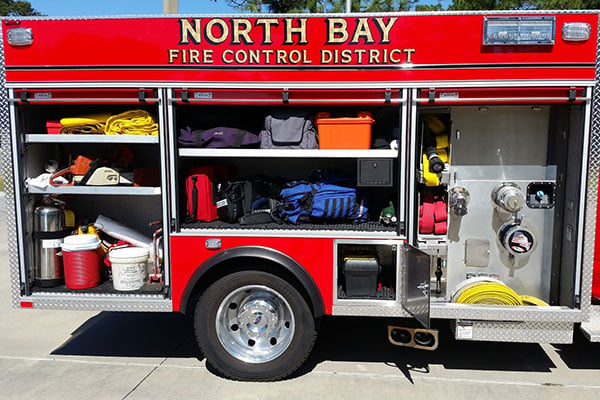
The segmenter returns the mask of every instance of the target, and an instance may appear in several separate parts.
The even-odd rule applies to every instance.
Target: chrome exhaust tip
[[[438,331],[429,329],[413,328],[394,326],[389,325],[388,328],[388,339],[390,343],[397,346],[410,347],[420,349],[433,351],[433,350],[437,349],[439,340]]]

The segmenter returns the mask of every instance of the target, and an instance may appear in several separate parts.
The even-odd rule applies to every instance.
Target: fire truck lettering
[[[169,56],[168,61],[169,64],[173,64],[179,59],[181,64],[213,64],[213,50],[209,49],[200,50],[196,49],[169,49],[168,52]]]
[[[169,64],[173,64],[174,60],[178,58],[179,50],[177,49],[170,49],[168,50],[169,56]]]
[[[244,51],[236,51],[235,54],[235,59],[236,63],[240,64],[244,64],[247,62],[248,58],[248,56],[246,52]]]
[[[398,18],[396,17],[391,17],[386,21],[382,17],[371,19],[362,17],[356,19],[356,25],[352,32],[351,40],[348,41],[350,35],[347,20],[342,18],[329,18],[325,19],[326,27],[326,40],[325,44],[359,44],[362,38],[363,44],[375,44],[376,42],[373,36],[372,24],[376,28],[379,33],[379,44],[383,44],[390,43],[390,32]]]
[[[398,18],[396,17],[390,17],[387,24],[384,22],[384,18],[379,17],[374,19],[376,24],[376,28],[378,29],[381,36],[380,44],[390,43],[389,35],[391,30]]]
[[[199,51],[195,49],[191,49],[190,51],[189,58],[189,62],[192,64],[200,64],[200,60],[199,59],[200,53]]]
[[[301,62],[302,58],[302,53],[298,50],[292,50],[289,54],[289,60],[291,64],[298,64]]]
[[[357,60],[357,64],[363,64],[363,56],[366,52],[367,51],[363,49],[359,49],[354,51],[357,55],[358,56]]]
[[[249,50],[248,52],[249,64],[260,64],[260,51],[258,50]]]
[[[380,54],[379,50],[375,49],[369,49],[369,64],[380,64],[381,62],[380,58]]]
[[[207,50],[205,50],[201,53],[203,53],[203,62],[206,64],[212,64],[213,62],[213,51],[209,49]]]
[[[224,63],[229,64],[233,63],[233,59],[227,57],[232,56],[233,56],[233,51],[231,50],[225,50],[222,54],[222,59]]]
[[[263,54],[265,55],[265,64],[271,64],[271,56],[273,55],[274,51],[272,50],[263,50],[262,53]]]
[[[355,49],[334,50],[322,49],[320,53],[321,55],[321,64],[349,64],[353,62],[356,64],[368,64],[372,65],[393,64],[399,64],[404,62],[403,52],[407,54],[406,62],[410,62],[410,55],[416,51],[413,49]]]
[[[273,26],[279,26],[278,20],[274,18],[262,18],[255,21],[255,26],[263,26],[263,39],[262,44],[272,44],[273,42],[271,38],[271,30]]]
[[[392,50],[391,50],[389,55],[391,63],[401,63],[402,61],[402,57],[401,59],[402,53],[402,51],[398,49],[394,49]],[[396,54],[400,57],[398,58],[394,58],[395,53]],[[407,61],[408,63],[408,59],[407,57]]]
[[[190,39],[193,44],[201,44],[201,24],[200,26],[201,19],[197,18],[193,20],[194,24],[193,28],[189,20],[185,19],[179,19],[178,22],[180,26],[180,40],[179,44],[190,44]]]
[[[325,20],[327,24],[327,39],[326,44],[340,44],[344,43],[348,40],[347,23],[345,19],[339,18],[329,18]]]
[[[341,51],[341,55],[340,62],[342,64],[350,64],[352,60],[352,51],[348,49],[345,49]]]
[[[411,63],[411,55],[417,51],[414,49],[404,49],[403,52],[406,53],[406,63]]]
[[[356,21],[357,22],[355,30],[353,34],[352,39],[349,43],[352,44],[358,44],[361,37],[364,41],[364,44],[374,44],[375,42],[368,24],[368,18],[357,18]]]
[[[285,50],[277,50],[276,53],[276,64],[287,64],[286,58],[286,54],[287,54]]]
[[[206,40],[212,44],[220,44],[226,41],[229,34],[229,27],[225,21],[221,19],[211,19],[206,25],[204,31],[205,36]],[[213,32],[215,25],[220,31],[219,36],[215,36]]]
[[[285,19],[284,33],[285,41],[282,43],[286,45],[299,44],[307,44],[307,18],[298,18],[297,21],[299,26],[295,27],[292,25],[295,19]],[[296,43],[292,39],[292,35],[298,35],[299,39]]]
[[[242,42],[247,45],[254,43],[249,34],[252,28],[250,20],[245,19],[231,19],[232,29],[232,44],[241,44]]]

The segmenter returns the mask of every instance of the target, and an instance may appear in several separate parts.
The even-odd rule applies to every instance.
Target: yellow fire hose
[[[130,110],[117,115],[112,116],[106,121],[105,132],[108,135],[115,135],[119,134],[130,135],[147,135],[158,136],[158,125],[153,117],[147,112],[143,110]]]
[[[527,295],[519,295],[511,288],[502,282],[491,278],[471,278],[460,283],[451,298],[454,303],[471,304],[498,305],[517,306],[527,305],[544,306],[549,306],[546,302],[533,296]]]
[[[111,115],[106,113],[104,114],[94,114],[75,117],[67,117],[60,120],[62,127],[59,133],[62,134],[102,134],[104,131],[104,127],[107,120]]]

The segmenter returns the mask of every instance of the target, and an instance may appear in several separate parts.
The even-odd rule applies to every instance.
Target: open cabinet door
[[[409,312],[418,321],[426,328],[430,329],[430,257],[423,252],[405,243],[402,247],[403,283],[403,289],[402,304],[405,310]]]

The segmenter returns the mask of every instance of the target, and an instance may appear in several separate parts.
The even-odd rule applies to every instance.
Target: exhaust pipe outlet
[[[435,350],[438,346],[438,331],[427,329],[402,327],[396,326],[388,326],[388,339],[391,344],[398,346],[409,347],[426,350]]]

